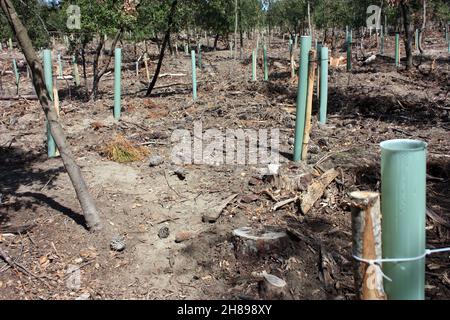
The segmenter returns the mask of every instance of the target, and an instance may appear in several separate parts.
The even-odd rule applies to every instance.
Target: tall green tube
[[[114,78],[114,109],[113,114],[114,112],[114,118],[119,121],[121,114],[121,68],[122,52],[121,48],[116,48],[115,51],[115,57]]]
[[[384,259],[412,258],[424,255],[426,238],[425,229],[426,207],[426,143],[418,140],[399,139],[381,142],[381,156],[382,222],[382,251]],[[425,258],[418,260],[409,262],[383,263],[383,271],[392,281],[384,280],[384,287],[389,299],[396,300],[424,300],[425,270]]]
[[[300,60],[299,79],[297,92],[296,109],[296,120],[295,133],[294,150],[294,154],[293,161],[300,161],[302,154],[302,149],[304,134],[306,111],[308,84],[309,51],[311,50],[312,42],[311,36],[301,36],[300,43]]]
[[[319,121],[321,124],[325,124],[327,119],[327,113],[328,91],[328,47],[321,47],[320,60],[320,74],[321,72],[320,81],[320,106]]]
[[[352,32],[350,32],[349,34],[348,32],[347,45],[347,71],[351,71],[352,67],[352,63],[351,59],[352,55]]]
[[[268,67],[267,54],[267,50],[266,45],[264,45],[263,50],[264,67],[264,81],[268,81]]]
[[[20,73],[19,75],[16,59],[13,59],[12,61],[13,65],[13,69],[15,77],[15,81],[17,86],[18,87],[20,79]]]
[[[192,74],[193,92],[193,100],[196,100],[197,98],[197,90],[196,71],[196,63],[195,50],[192,50],[191,52],[191,56]]]
[[[57,57],[57,58],[59,69],[59,77],[62,78],[63,78],[63,70],[62,66],[61,55],[59,51]]]
[[[198,48],[198,64],[200,69],[202,69],[202,56],[201,47],[201,43],[199,43]]]
[[[418,50],[419,48],[418,44],[419,42],[419,29],[416,29],[415,32],[415,50]]]
[[[72,60],[73,66],[73,70],[76,87],[80,85],[80,79],[76,57],[77,56],[73,55]]]
[[[44,75],[44,77],[46,88],[51,99],[53,102],[53,76],[52,61],[51,50],[47,49],[43,51]],[[47,120],[47,150],[49,158],[56,157],[56,145],[51,133],[50,126]]]
[[[256,81],[256,52],[254,49],[252,52],[252,81]]]
[[[400,61],[399,48],[400,50],[399,43],[399,35],[400,34],[396,33],[395,38],[395,63],[396,67],[399,67],[400,65]]]

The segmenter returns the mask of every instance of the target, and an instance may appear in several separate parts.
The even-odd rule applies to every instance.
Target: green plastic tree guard
[[[346,43],[348,41],[349,33],[349,28],[350,27],[346,26],[346,30],[345,39]]]
[[[76,86],[79,86],[80,84],[80,79],[76,57],[74,54],[72,57],[73,69],[74,77]]]
[[[121,115],[121,68],[122,52],[121,48],[116,48],[115,51],[115,57],[114,78],[114,107],[113,112],[115,120],[119,120]]]
[[[192,74],[193,92],[193,100],[196,100],[197,98],[197,90],[196,71],[196,61],[195,50],[192,50],[191,52],[191,56]]]
[[[16,59],[13,59],[12,64],[13,62],[13,69],[15,77],[15,82],[18,89],[18,87],[20,79],[20,73],[19,75]]]
[[[201,70],[202,68],[202,56],[201,47],[201,43],[199,43],[198,48],[198,65]]]
[[[321,124],[325,124],[327,119],[327,113],[328,91],[328,47],[321,47],[320,60],[320,70],[321,74],[320,79],[320,106],[319,121]]]
[[[321,62],[321,49],[323,45],[322,42],[321,42],[316,39],[316,45],[317,61],[318,61],[316,65],[317,65],[316,70],[317,73],[315,81],[316,81],[316,91],[317,97],[319,100],[320,96],[320,78],[321,72],[320,74]]]
[[[294,155],[293,160],[297,162],[300,161],[302,154],[302,149],[304,134],[306,111],[308,84],[309,51],[311,50],[312,42],[311,36],[301,36],[300,43],[300,60],[299,79],[297,92],[296,109],[296,121],[295,132],[294,151]]]
[[[53,102],[53,76],[52,61],[51,50],[47,49],[43,51],[44,75],[44,77],[46,88],[51,99]],[[47,120],[47,152],[49,158],[56,157],[56,145],[51,133],[50,126]]]
[[[252,81],[256,81],[256,52],[254,49],[252,52]]]
[[[399,139],[381,142],[381,146],[382,222],[382,251],[384,259],[414,258],[424,254],[426,238],[425,229],[426,207],[426,143],[418,140]],[[389,299],[396,300],[424,300],[425,257],[419,260],[407,262],[383,263],[383,271],[392,281],[384,280],[384,287]]]
[[[400,61],[399,48],[400,50],[399,43],[399,35],[400,34],[396,33],[395,38],[395,63],[396,67],[399,67],[400,65]]]
[[[264,45],[263,50],[264,67],[264,81],[268,81],[268,67],[267,54],[267,50],[266,45]]]
[[[415,50],[418,50],[419,48],[418,44],[419,42],[419,29],[416,29],[415,32]]]
[[[348,72],[351,71],[352,67],[352,63],[351,59],[352,55],[352,32],[350,32],[349,34],[348,32],[347,47],[347,70]]]
[[[63,78],[63,70],[61,58],[61,53],[58,51],[57,59],[59,68],[59,77],[62,78]]]

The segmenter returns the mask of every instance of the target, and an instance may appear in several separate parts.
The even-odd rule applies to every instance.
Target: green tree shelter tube
[[[399,42],[399,35],[400,34],[396,33],[395,38],[395,63],[396,67],[399,67],[400,65],[400,58],[399,49],[400,51]]]
[[[47,49],[43,51],[44,76],[45,84],[51,100],[53,101],[53,76],[52,61],[51,50]],[[50,127],[47,120],[47,153],[49,158],[56,157],[56,145],[54,140],[51,134]]]
[[[347,44],[347,70],[348,72],[351,71],[352,67],[352,63],[351,59],[352,55],[352,32],[350,32],[348,33]]]
[[[424,254],[426,238],[425,229],[426,207],[426,143],[418,140],[399,139],[381,142],[382,217],[382,253],[384,259],[415,258]],[[384,287],[389,299],[396,300],[424,300],[425,272],[425,257],[418,260],[406,262],[389,262],[383,263],[383,273],[393,281],[384,280]]]
[[[197,90],[196,71],[196,59],[195,50],[191,50],[191,56],[192,74],[193,92],[193,100],[196,100],[197,98]]]
[[[114,114],[114,118],[119,121],[121,114],[121,68],[122,52],[121,48],[116,48],[115,51],[115,57],[114,78],[114,108],[113,112]]]
[[[312,42],[311,36],[301,36],[300,43],[300,60],[299,79],[297,92],[296,109],[295,141],[294,142],[294,154],[293,161],[300,161],[302,154],[302,148],[304,136],[306,109],[307,100],[308,84],[309,51],[311,50]]]
[[[12,61],[13,65],[13,69],[15,77],[16,87],[17,85],[17,90],[18,92],[19,88],[20,75],[18,71],[18,67],[17,64],[16,59],[13,59]],[[19,92],[16,93],[19,94]]]
[[[78,68],[76,57],[74,54],[72,58],[73,68],[73,72],[76,86],[79,86],[80,84],[80,78]]]
[[[419,44],[418,46],[419,40],[419,29],[416,29],[415,32],[415,50],[418,50],[419,48]]]
[[[199,43],[198,46],[198,65],[201,70],[202,68],[202,58],[201,43]]]
[[[268,67],[267,54],[267,50],[266,45],[264,45],[263,50],[264,67],[264,81],[268,81]]]
[[[256,65],[257,59],[256,54],[256,50],[253,50],[252,53],[252,81],[256,81]]]
[[[321,124],[325,124],[327,119],[327,113],[328,91],[328,47],[321,47],[320,62],[320,100],[320,106],[319,121]]]
[[[58,51],[57,59],[58,63],[59,71],[59,77],[62,78],[63,78],[63,69],[61,57],[61,53]]]

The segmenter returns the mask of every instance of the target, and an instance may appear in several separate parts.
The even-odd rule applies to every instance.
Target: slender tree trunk
[[[235,0],[235,22],[234,39],[234,59],[236,59],[237,45],[237,39],[238,21],[238,0]]]
[[[411,18],[410,10],[409,5],[405,2],[407,1],[403,0],[401,3],[401,8],[405,33],[404,39],[406,56],[406,69],[409,70],[412,66],[413,59],[412,50],[412,44],[414,32],[413,24]]]
[[[123,32],[123,28],[120,28],[115,37],[112,44],[110,52],[107,56],[106,60],[103,64],[103,67],[100,71],[98,67],[100,55],[105,43],[104,39],[101,36],[97,46],[94,58],[93,73],[93,81],[92,90],[90,96],[94,98],[94,100],[97,99],[99,82],[104,75],[107,71],[109,67],[110,63],[116,47],[121,37]]]
[[[219,38],[219,34],[217,33],[215,37],[214,42],[213,50],[215,51],[217,50],[217,46]]]
[[[177,1],[179,0],[174,0],[172,3],[168,18],[167,29],[162,45],[160,53],[159,59],[155,73],[149,86],[146,93],[146,96],[150,96],[151,93],[156,83],[161,69],[165,51],[168,42],[170,38],[171,30],[173,23],[173,19],[176,11]]]
[[[84,40],[82,43],[81,50],[81,54],[83,70],[83,78],[85,87],[85,91],[86,97],[89,97],[89,87],[87,79],[86,60],[86,50],[85,52],[86,47],[86,43]]]
[[[33,84],[46,117],[53,137],[60,152],[65,167],[73,185],[85,217],[86,224],[90,230],[101,230],[101,224],[97,208],[79,169],[67,144],[64,132],[58,121],[58,117],[51,101],[49,93],[46,88],[44,78],[43,67],[34,49],[28,33],[17,14],[11,0],[0,0],[0,5],[20,45],[32,73]]]
[[[419,36],[418,47],[421,54],[425,53],[424,52],[423,45],[423,36],[426,30],[426,26],[427,18],[426,19],[427,11],[427,1],[425,0],[423,0],[423,16],[422,27],[420,31]]]

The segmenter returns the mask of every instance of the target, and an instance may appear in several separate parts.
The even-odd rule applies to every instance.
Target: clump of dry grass
[[[125,163],[130,162],[139,161],[149,154],[147,147],[138,146],[129,141],[121,135],[117,135],[103,150],[103,154],[110,160],[120,163]]]

